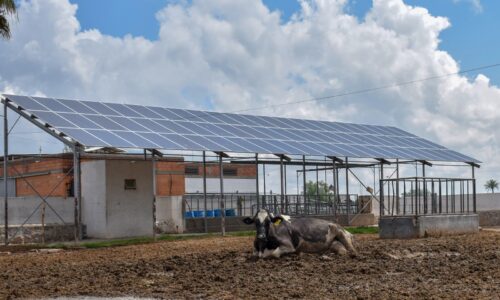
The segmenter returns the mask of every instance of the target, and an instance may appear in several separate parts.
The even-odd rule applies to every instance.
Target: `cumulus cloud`
[[[260,0],[204,1],[198,0],[169,4],[156,14],[160,27],[157,41],[131,36],[120,38],[105,35],[96,30],[82,31],[75,15],[77,7],[66,0],[22,1],[19,10],[19,22],[13,22],[13,40],[0,43],[0,91],[90,100],[95,99],[119,102],[232,111],[330,95],[461,71],[460,66],[448,53],[439,49],[439,34],[451,25],[448,19],[432,15],[424,8],[406,5],[402,0],[374,0],[372,8],[362,20],[347,13],[347,0],[301,0],[301,10],[283,24],[278,11],[270,11]],[[499,166],[500,89],[482,75],[470,80],[463,76],[455,75],[440,79],[326,101],[252,111],[257,114],[280,115],[318,119],[394,125],[485,161],[485,167],[481,172],[482,179],[495,176]]]

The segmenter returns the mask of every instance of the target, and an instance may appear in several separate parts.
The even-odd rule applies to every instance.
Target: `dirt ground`
[[[360,253],[358,258],[308,254],[288,256],[280,259],[256,260],[251,258],[252,237],[211,238],[91,250],[78,250],[53,253],[14,253],[10,255],[0,256],[0,298],[32,298],[66,296],[127,296],[165,298],[211,298],[215,299],[256,298],[274,299],[281,298],[306,298],[311,299],[330,298],[457,298],[500,298],[500,232],[483,232],[475,235],[418,239],[414,240],[379,240],[377,235],[358,235],[356,245]]]

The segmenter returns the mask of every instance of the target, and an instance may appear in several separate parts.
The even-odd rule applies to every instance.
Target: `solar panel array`
[[[104,147],[179,150],[200,150],[245,153],[261,153],[318,156],[330,156],[364,158],[409,159],[462,162],[479,162],[474,159],[394,127],[273,117],[199,111],[148,106],[58,99],[9,95],[3,95],[20,109],[24,110],[45,126],[50,126],[82,145],[89,147]]]

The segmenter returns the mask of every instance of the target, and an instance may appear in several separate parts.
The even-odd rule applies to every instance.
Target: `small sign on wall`
[[[125,179],[124,182],[124,189],[127,190],[135,190],[137,189],[136,184],[136,179]]]

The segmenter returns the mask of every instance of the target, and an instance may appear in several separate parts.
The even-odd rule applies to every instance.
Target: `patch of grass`
[[[55,248],[68,250],[81,248],[94,249],[110,247],[115,247],[152,243],[155,241],[152,237],[137,237],[135,238],[110,240],[82,242],[77,244],[67,243],[56,243],[45,245],[38,245],[33,248]],[[157,241],[173,241],[182,240],[201,239],[213,237],[219,237],[221,233],[210,233],[206,234],[166,234],[157,236]],[[346,227],[346,230],[353,234],[378,234],[378,227]],[[225,236],[234,237],[254,236],[256,231],[238,231],[236,232],[228,232]]]
[[[353,234],[378,234],[379,232],[379,228],[377,227],[345,227],[345,229],[349,232]]]

